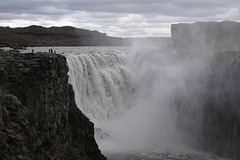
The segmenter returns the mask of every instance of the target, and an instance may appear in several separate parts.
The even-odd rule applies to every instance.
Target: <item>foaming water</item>
[[[125,53],[120,54],[108,52],[109,53],[94,53],[74,55],[72,54],[66,56],[69,67],[69,81],[73,86],[75,92],[75,96],[76,102],[78,106],[87,116],[91,120],[96,123],[110,119],[111,119],[115,116],[121,115],[123,111],[129,109],[131,102],[131,96],[134,89],[130,72],[126,65],[128,60]]]
[[[189,86],[197,85],[192,83],[192,76],[197,78],[199,74],[203,69],[205,64],[200,61],[186,55],[184,58],[174,53],[167,52],[154,48],[155,49],[146,48],[148,49],[132,50],[125,52],[117,50],[105,51],[98,51],[86,53],[72,54],[66,55],[69,68],[69,80],[74,89],[76,102],[78,106],[88,118],[95,123],[96,131],[96,138],[101,150],[106,152],[150,150],[157,149],[164,150],[168,149],[179,150],[187,150],[187,149],[176,126],[178,113],[175,104],[175,98],[179,93],[188,95],[192,93]],[[200,117],[196,117],[195,125],[200,125]],[[193,112],[197,113],[200,109],[192,107]]]

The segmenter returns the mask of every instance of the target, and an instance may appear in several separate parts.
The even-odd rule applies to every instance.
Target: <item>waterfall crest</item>
[[[130,102],[131,100],[129,95],[134,91],[134,87],[129,69],[127,67],[128,59],[126,53],[112,53],[109,52],[105,53],[95,53],[81,54],[77,55],[75,54],[67,55],[67,61],[69,68],[69,81],[73,86],[75,93],[75,98],[77,105],[90,120],[94,122],[102,121],[120,115],[124,111],[124,107],[130,107]]]

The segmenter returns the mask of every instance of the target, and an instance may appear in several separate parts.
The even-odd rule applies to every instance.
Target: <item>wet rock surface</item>
[[[76,106],[74,98],[74,93],[71,86],[68,82],[68,78],[67,74],[68,70],[65,57],[60,55],[44,53],[24,54],[0,51],[0,138],[0,156],[2,160],[8,159],[15,160],[22,159],[26,160],[35,159],[67,159],[102,160],[106,159],[99,150],[94,138],[94,129],[93,125],[82,113]]]

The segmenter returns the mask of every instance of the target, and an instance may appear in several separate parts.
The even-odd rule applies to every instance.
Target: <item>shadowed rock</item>
[[[69,159],[102,160],[106,159],[100,152],[94,138],[94,130],[93,125],[82,113],[76,106],[74,98],[74,93],[70,84],[68,84],[68,78],[67,74],[68,70],[65,57],[60,55],[43,53],[29,54],[10,53],[0,52],[0,138],[0,157],[5,160],[9,159],[13,160],[18,159],[22,159],[26,160],[31,159]]]

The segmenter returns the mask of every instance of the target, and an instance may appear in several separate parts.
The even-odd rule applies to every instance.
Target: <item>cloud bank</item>
[[[236,0],[221,1],[217,0],[148,0],[100,0],[102,1],[96,0],[0,0],[0,26],[21,27],[21,26],[40,25],[48,27],[51,26],[71,26],[104,32],[110,36],[127,37],[146,37],[150,36],[157,37],[161,36],[166,37],[170,36],[170,28],[171,24],[180,22],[189,23],[199,21],[216,21],[229,20],[240,21],[240,3]]]

